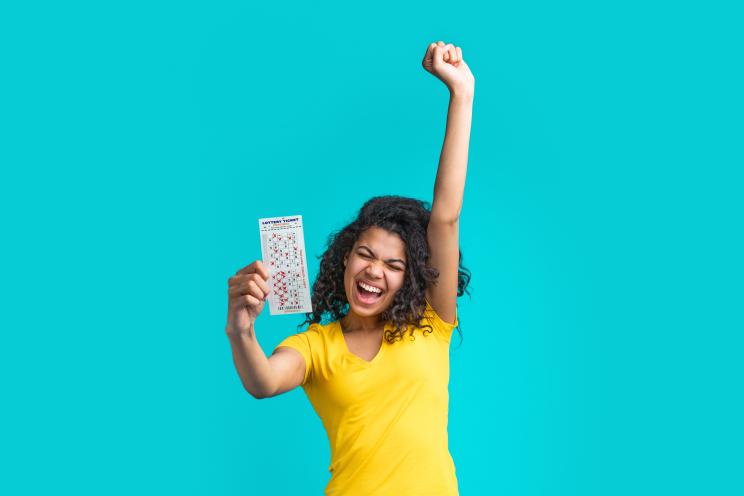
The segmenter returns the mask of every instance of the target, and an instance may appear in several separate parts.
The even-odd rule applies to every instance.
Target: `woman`
[[[331,478],[324,492],[328,495],[457,495],[458,489],[454,463],[448,449],[447,427],[449,364],[449,343],[453,329],[458,326],[456,298],[465,292],[470,273],[460,265],[459,220],[465,182],[474,89],[474,79],[458,47],[439,41],[428,46],[422,66],[445,84],[451,92],[446,131],[430,211],[422,201],[396,196],[375,197],[364,204],[356,220],[331,237],[312,294],[313,312],[306,315],[307,330],[285,338],[268,359],[258,344],[253,325],[269,293],[269,272],[259,259],[229,278],[229,309],[226,330],[232,347],[234,361],[245,388],[257,399],[275,396],[301,385],[326,429],[331,447]],[[324,313],[332,317],[329,323],[321,324]]]

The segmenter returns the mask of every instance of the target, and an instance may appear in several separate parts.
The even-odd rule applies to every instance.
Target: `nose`
[[[383,274],[383,269],[376,261],[372,261],[367,267],[366,272],[371,279],[377,279],[381,278]]]

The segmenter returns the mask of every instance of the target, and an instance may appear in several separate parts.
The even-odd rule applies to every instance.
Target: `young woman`
[[[458,495],[455,466],[447,445],[449,345],[453,329],[458,326],[457,297],[465,293],[470,274],[461,264],[458,235],[466,172],[475,82],[459,47],[439,41],[428,46],[422,66],[448,86],[450,97],[446,131],[430,211],[423,201],[397,196],[375,197],[365,203],[355,221],[330,237],[312,293],[313,312],[306,315],[307,330],[285,338],[267,359],[257,340],[254,325],[269,293],[269,271],[258,259],[228,279],[229,304],[226,331],[232,347],[234,362],[244,387],[256,398],[273,397],[301,385],[326,429],[331,447],[330,479],[325,495]],[[330,322],[322,324],[323,315],[330,316]]]

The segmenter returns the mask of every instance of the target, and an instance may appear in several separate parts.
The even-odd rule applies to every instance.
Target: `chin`
[[[355,315],[362,317],[369,317],[380,314],[381,312],[382,311],[377,311],[373,309],[359,309],[359,308],[355,306],[351,306],[351,310],[354,314]]]
[[[360,306],[354,303],[349,300],[349,304],[350,308],[356,315],[363,316],[372,316],[380,313],[385,310],[385,307],[381,305],[372,307],[368,307]]]

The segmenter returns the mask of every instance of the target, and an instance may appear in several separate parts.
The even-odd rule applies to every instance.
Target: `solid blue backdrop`
[[[459,299],[464,341],[452,341],[449,432],[461,493],[517,495],[742,494],[742,275],[742,12],[724,3],[635,2],[618,4],[532,2],[515,5],[439,2],[358,4],[130,3],[39,5],[24,11],[4,7],[0,20],[3,68],[2,120],[3,342],[0,353],[4,389],[0,491],[4,494],[321,494],[328,479],[329,446],[320,422],[300,389],[270,400],[255,400],[242,389],[224,332],[228,276],[260,256],[257,218],[303,214],[311,279],[329,234],[345,225],[371,195],[396,194],[431,200],[447,110],[447,89],[420,66],[427,44],[439,40],[460,45],[476,79],[470,161],[461,222],[463,261],[472,272],[472,296]],[[302,321],[298,316],[270,317],[267,310],[257,320],[258,339],[267,354]]]

